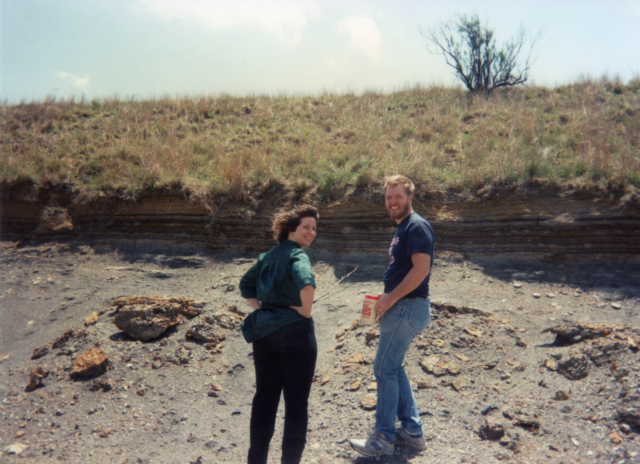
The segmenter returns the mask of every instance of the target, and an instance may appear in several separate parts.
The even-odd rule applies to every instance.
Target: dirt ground
[[[309,250],[321,299],[313,308],[320,353],[311,395],[309,435],[303,463],[539,463],[640,463],[640,354],[640,261],[563,261],[517,257],[474,257],[448,253],[437,254],[431,280],[433,319],[428,329],[414,341],[404,365],[413,383],[429,448],[419,453],[398,445],[394,456],[377,460],[360,457],[349,445],[348,438],[367,436],[374,422],[375,380],[371,369],[377,343],[375,329],[356,325],[364,294],[381,292],[381,278],[388,261],[387,254],[333,254]],[[251,402],[254,388],[252,349],[242,337],[237,323],[249,308],[239,295],[238,280],[257,258],[257,252],[221,252],[199,247],[116,241],[21,244],[1,241],[0,294],[0,463],[240,463],[246,460]],[[113,324],[115,298],[137,295],[185,297],[206,303],[201,314],[184,320],[159,337],[145,342],[132,339]],[[108,370],[91,378],[71,378],[70,373],[76,357],[97,346],[108,356]],[[580,340],[558,340],[546,328],[561,326],[575,328],[578,321],[604,325]],[[207,318],[218,337],[214,345],[185,336],[187,330]],[[284,410],[282,403],[269,461],[278,463]],[[38,388],[27,389],[30,374],[38,365],[51,371]],[[48,353],[31,360],[35,349],[46,346]],[[86,326],[85,319],[96,311],[98,320]],[[67,339],[49,344],[73,328]]]

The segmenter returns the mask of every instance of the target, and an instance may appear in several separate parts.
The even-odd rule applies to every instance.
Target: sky
[[[108,98],[141,99],[211,95],[315,95],[325,93],[393,92],[420,85],[461,85],[441,55],[430,52],[422,34],[463,14],[477,14],[494,33],[499,43],[510,40],[522,26],[535,41],[529,84],[551,87],[568,84],[586,77],[618,76],[625,82],[640,75],[640,0],[447,0],[179,0],[0,0],[0,100],[9,103],[40,101],[48,97],[98,99]]]

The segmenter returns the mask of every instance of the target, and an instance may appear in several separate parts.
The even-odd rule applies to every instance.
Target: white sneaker
[[[402,427],[397,429],[395,435],[395,443],[399,445],[405,445],[413,448],[418,450],[422,450],[426,449],[426,442],[423,434],[418,437],[414,437],[407,431]]]
[[[373,457],[381,455],[394,455],[394,444],[387,442],[383,433],[375,430],[370,437],[365,440],[349,440],[353,449],[363,455]]]

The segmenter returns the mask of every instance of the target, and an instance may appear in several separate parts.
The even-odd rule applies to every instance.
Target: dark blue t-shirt
[[[390,259],[390,264],[383,277],[385,293],[390,293],[406,276],[413,266],[411,255],[415,253],[422,253],[430,255],[432,267],[434,256],[434,246],[435,238],[433,228],[426,219],[413,212],[398,225],[395,236],[391,243],[389,251]],[[430,272],[421,284],[411,292],[404,297],[412,298],[429,296],[429,286]]]

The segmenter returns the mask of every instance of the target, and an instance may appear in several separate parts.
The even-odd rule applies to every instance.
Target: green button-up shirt
[[[287,240],[267,252],[260,255],[256,264],[250,268],[242,278],[239,287],[243,298],[257,298],[261,303],[261,308],[250,314],[242,324],[243,334],[248,343],[265,336],[283,326],[306,318],[289,306],[301,306],[300,290],[309,285],[315,286],[315,281],[308,256],[296,242]]]

